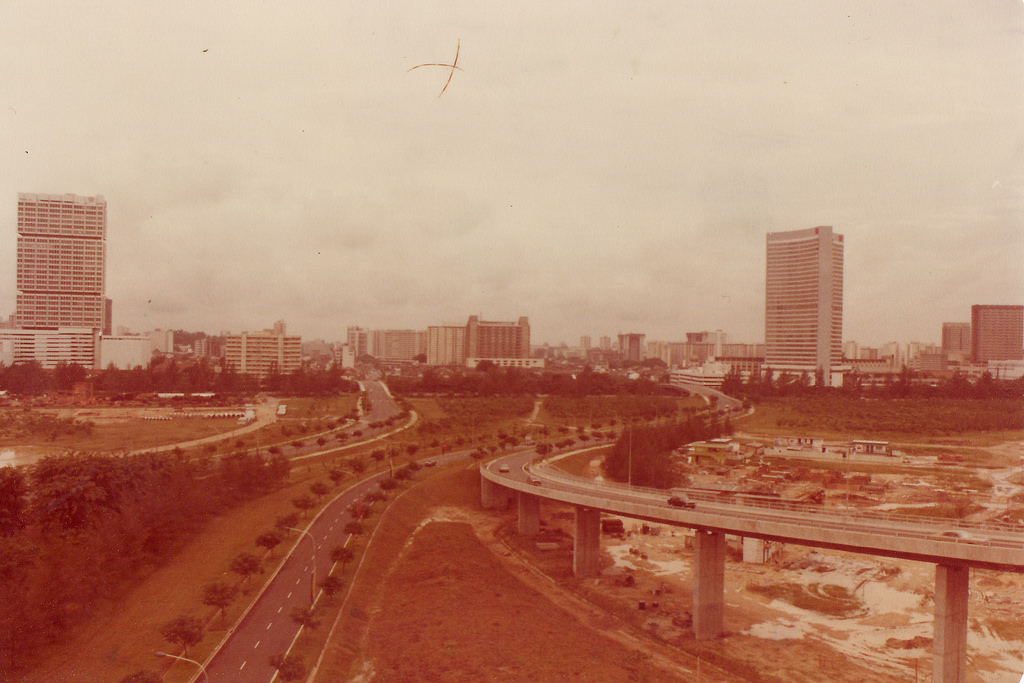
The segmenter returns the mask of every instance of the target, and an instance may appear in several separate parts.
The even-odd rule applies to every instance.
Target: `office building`
[[[357,327],[349,327],[347,330],[347,343],[356,358],[369,354],[370,350],[369,346],[370,342],[368,329]]]
[[[967,322],[948,322],[942,324],[942,350],[949,354],[963,354],[968,358],[971,353],[971,323]]]
[[[16,325],[22,329],[53,330],[60,328],[85,328],[110,334],[110,301],[105,299],[106,231],[106,202],[102,196],[86,197],[72,194],[56,195],[19,193],[17,215]]]
[[[619,350],[622,360],[630,362],[639,362],[645,360],[645,334],[636,333],[618,334],[619,346]]]
[[[384,360],[412,360],[418,355],[427,355],[427,330],[411,330],[385,329],[371,331],[369,335],[369,353],[376,358]]]
[[[283,322],[279,321],[272,329],[252,333],[244,332],[238,335],[224,335],[225,364],[236,372],[262,378],[272,374],[287,374],[301,368],[301,336],[287,336]]]
[[[520,317],[517,322],[500,322],[479,320],[478,316],[474,315],[469,317],[466,327],[466,359],[521,359],[530,357],[530,330],[527,316]]]
[[[971,340],[972,356],[974,363],[985,363],[989,361],[1010,360],[1019,360],[1024,358],[1024,305],[974,305],[971,309]]]
[[[466,325],[447,324],[438,326],[429,326],[427,333],[428,338],[427,351],[427,365],[437,365],[464,366],[466,361],[465,345],[466,335]]]
[[[809,374],[813,379],[820,370],[824,385],[841,384],[842,362],[843,263],[843,236],[833,232],[831,227],[822,226],[811,229],[767,234],[765,364],[777,374]]]
[[[139,367],[144,368],[148,367],[152,358],[152,349],[151,338],[147,335],[121,335],[113,336],[105,335],[99,338],[99,358],[98,365],[102,370],[112,366],[119,369],[127,370]]]
[[[98,369],[99,347],[99,331],[91,328],[66,328],[39,330],[18,328],[0,330],[0,362],[9,365],[37,361],[43,369],[51,370],[61,364],[74,364],[88,370]]]

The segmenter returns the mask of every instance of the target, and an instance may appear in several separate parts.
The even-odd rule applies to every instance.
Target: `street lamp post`
[[[311,608],[315,602],[316,565],[316,543],[315,539],[308,531],[301,529],[290,527],[285,527],[286,529],[300,532],[309,538],[313,547],[313,560],[311,578],[311,587],[310,591],[311,597]]]
[[[205,681],[208,683],[209,681],[208,675],[203,664],[195,660],[185,657],[175,655],[161,651],[157,651],[153,654],[158,657],[166,657],[178,660],[181,660],[189,662],[198,666],[200,671],[203,675]]]

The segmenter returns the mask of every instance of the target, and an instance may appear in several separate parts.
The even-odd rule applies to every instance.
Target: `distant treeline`
[[[338,367],[325,370],[302,368],[286,374],[272,373],[261,381],[251,375],[238,373],[231,365],[219,371],[205,359],[182,364],[173,359],[155,359],[146,367],[138,366],[132,369],[119,369],[112,366],[92,374],[77,364],[58,364],[53,371],[43,369],[38,362],[20,363],[9,366],[0,365],[0,387],[14,395],[29,396],[56,391],[69,392],[79,383],[92,378],[95,393],[111,395],[127,395],[157,392],[184,392],[188,393],[209,392],[249,395],[262,391],[287,394],[293,396],[318,396],[358,392],[358,384],[344,375]]]
[[[972,383],[965,374],[956,373],[933,386],[923,381],[924,377],[919,373],[906,368],[898,374],[887,376],[885,383],[879,386],[866,386],[857,374],[846,375],[842,387],[824,387],[818,372],[814,378],[809,373],[776,375],[769,369],[763,373],[754,371],[744,380],[738,369],[734,368],[726,375],[721,391],[731,396],[756,400],[766,398],[839,394],[856,397],[893,398],[1019,399],[1024,397],[1024,378],[1013,380],[996,380],[987,372]]]
[[[236,454],[214,461],[187,460],[176,454],[150,454],[116,457],[87,454],[70,454],[45,458],[26,468],[0,467],[0,672],[13,672],[33,662],[39,648],[58,641],[92,613],[100,602],[116,598],[127,583],[169,558],[213,516],[283,485],[290,468],[285,458],[265,460],[255,455]]]
[[[388,376],[389,388],[399,394],[431,393],[486,396],[503,395],[543,394],[558,396],[579,396],[617,394],[653,395],[663,393],[664,389],[659,384],[643,378],[633,380],[607,373],[597,373],[588,368],[572,374],[546,371],[530,371],[520,368],[502,368],[483,361],[476,370],[426,368],[419,377]]]
[[[629,427],[622,432],[609,455],[604,459],[603,468],[607,477],[620,482],[630,482],[635,485],[659,488],[669,488],[679,483],[681,475],[674,462],[672,452],[677,448],[688,443],[714,438],[732,431],[728,421],[723,422],[707,417],[693,417],[685,421],[661,425]]]
[[[789,398],[770,398],[760,401],[757,407],[774,416],[774,425],[798,433],[821,431],[857,434],[890,435],[909,434],[947,436],[965,433],[1024,429],[1024,399],[962,399],[941,397],[893,399],[853,398],[839,394],[820,396],[801,396]]]

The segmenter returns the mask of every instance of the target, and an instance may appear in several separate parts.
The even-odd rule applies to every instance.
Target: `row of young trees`
[[[47,457],[25,468],[0,467],[0,671],[14,672],[31,663],[41,647],[59,640],[103,601],[115,598],[126,583],[170,557],[215,514],[281,486],[291,467],[285,459],[266,460],[251,454],[229,455],[215,462],[189,461],[173,453],[114,457],[105,455],[74,453]]]
[[[345,568],[358,555],[353,544],[346,543],[332,547],[329,556],[335,565],[329,574],[317,582],[326,597],[326,603],[318,600],[314,607],[296,606],[288,613],[292,620],[308,629],[315,629],[321,624],[322,610],[333,603],[333,597],[343,589]],[[241,578],[237,584],[215,581],[205,586],[201,593],[201,603],[217,610],[215,618],[225,619],[227,609],[234,603],[252,575],[264,572],[262,559],[251,553],[242,552],[230,562],[230,570]],[[316,496],[316,502],[308,495],[302,495],[291,500],[298,511],[278,517],[274,527],[259,534],[255,540],[255,545],[265,550],[271,559],[278,545],[301,524],[301,519],[321,504],[332,488],[326,482],[319,480],[309,484],[310,493]],[[383,479],[377,489],[363,494],[358,504],[354,503],[349,510],[353,517],[344,527],[344,533],[356,538],[364,533],[363,520],[370,515],[375,503],[386,499],[387,492],[398,487],[402,481],[410,479],[421,466],[411,462],[395,471],[394,476]],[[160,625],[160,632],[166,641],[182,648],[183,656],[188,656],[190,648],[200,643],[204,636],[204,620],[186,613]],[[277,671],[277,677],[284,681],[295,681],[305,678],[307,667],[301,656],[295,654],[275,653],[267,659]],[[161,678],[151,670],[143,670],[124,678],[118,683],[149,683],[148,675],[153,677],[154,683]],[[336,487],[347,476],[342,467],[329,468],[330,478]],[[354,461],[349,460],[342,463],[351,469]]]
[[[593,372],[589,367],[576,373],[541,371],[531,371],[520,368],[501,368],[484,361],[475,370],[453,369],[446,371],[428,366],[419,377],[388,377],[388,383],[392,391],[400,394],[431,393],[471,395],[479,396],[540,394],[562,396],[580,396],[614,394],[630,394],[649,395],[661,393],[662,389],[658,384],[646,379],[631,380],[615,374]]]
[[[658,488],[669,488],[679,483],[679,474],[672,456],[673,450],[687,443],[714,438],[731,432],[731,426],[728,421],[720,422],[710,417],[692,417],[684,421],[656,425],[627,427],[618,438],[611,452],[602,463],[605,475],[612,479],[637,485]]]
[[[259,391],[288,394],[294,396],[318,396],[358,392],[358,384],[343,374],[340,368],[334,367],[326,370],[303,368],[285,374],[273,372],[259,382],[254,376],[238,373],[231,365],[219,370],[208,359],[204,358],[192,363],[180,364],[175,359],[155,359],[146,367],[138,366],[132,369],[120,369],[112,366],[91,375],[87,370],[75,364],[58,364],[51,372],[35,361],[7,366],[0,364],[0,388],[21,396],[31,396],[55,391],[68,392],[78,383],[92,377],[97,392],[112,395],[135,394],[155,392],[214,392],[226,394],[253,394]]]
[[[973,382],[964,373],[956,373],[935,383],[926,383],[922,374],[905,367],[900,373],[887,376],[883,384],[878,386],[865,386],[863,378],[856,373],[845,376],[842,387],[825,387],[820,369],[813,377],[810,373],[776,375],[770,368],[763,372],[752,372],[745,379],[735,366],[726,374],[721,391],[731,396],[743,397],[755,400],[774,397],[819,396],[825,394],[835,394],[856,397],[897,398],[943,398],[988,399],[1020,398],[1024,393],[1024,378],[1013,380],[996,380],[987,372]]]

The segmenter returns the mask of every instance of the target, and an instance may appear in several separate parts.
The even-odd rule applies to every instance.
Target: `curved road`
[[[714,495],[686,492],[697,505],[692,510],[668,506],[668,492],[607,483],[570,475],[543,465],[530,465],[538,456],[533,450],[498,458],[480,469],[482,476],[496,484],[529,494],[617,514],[666,524],[718,531],[741,536],[951,565],[964,565],[1005,571],[1024,572],[1024,529],[1018,525],[957,523],[953,521],[829,509],[785,501],[724,501]]]
[[[204,664],[210,683],[234,681],[260,683],[273,681],[277,671],[269,664],[269,657],[287,652],[301,628],[289,615],[297,607],[310,608],[312,598],[319,599],[320,588],[315,584],[330,573],[333,564],[330,559],[330,552],[335,546],[348,544],[349,535],[343,529],[354,518],[348,509],[362,495],[378,488],[379,482],[388,472],[381,472],[348,488],[328,503],[301,534],[293,532],[294,545],[286,558],[246,611],[231,628],[228,633]],[[363,425],[382,420],[400,412],[381,382],[366,382],[364,387],[372,409],[361,418]],[[191,680],[202,680],[201,672],[197,672]],[[332,451],[355,447],[363,444],[353,444]]]

